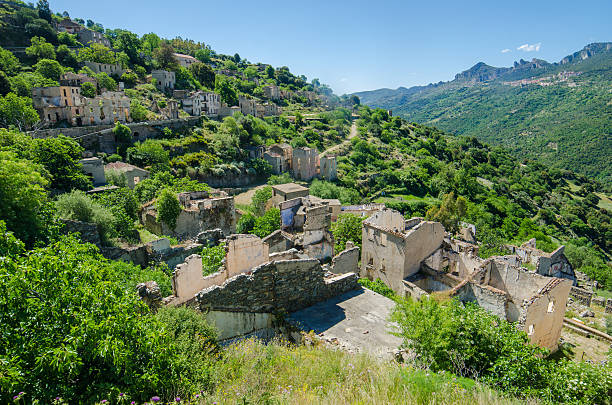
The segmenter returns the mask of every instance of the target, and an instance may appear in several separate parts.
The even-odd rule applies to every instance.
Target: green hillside
[[[514,68],[494,68],[481,63],[458,75],[453,81],[424,87],[400,88],[394,91],[387,89],[358,93],[362,103],[391,110],[396,114],[415,122],[427,123],[450,132],[476,137],[481,140],[509,148],[516,156],[536,159],[549,166],[576,171],[598,179],[607,185],[612,184],[612,166],[610,160],[612,149],[612,59],[611,44],[593,44],[555,64],[537,61],[516,63]],[[530,81],[540,78],[546,85],[531,82],[521,84],[514,82],[523,79]],[[563,77],[563,72],[573,72],[578,74],[570,77]]]

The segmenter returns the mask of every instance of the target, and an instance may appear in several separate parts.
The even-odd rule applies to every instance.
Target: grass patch
[[[170,236],[160,236],[153,233],[143,227],[139,227],[138,230],[137,228],[141,242],[146,244],[147,243],[164,238],[168,239],[170,242],[171,246],[179,245],[179,241],[175,238]]]
[[[382,362],[365,355],[356,355],[319,347],[294,347],[275,343],[267,345],[251,340],[246,340],[227,348],[224,359],[220,362],[215,374],[217,381],[215,390],[205,398],[205,403],[232,404],[240,403],[257,404],[387,404],[391,403],[412,404],[518,404],[523,402],[505,398],[490,389],[471,380],[456,377],[449,373],[434,373],[391,362]]]
[[[612,212],[612,199],[609,198],[606,194],[602,193],[595,193],[600,199],[600,200],[597,205],[600,208],[602,208],[610,212]]]
[[[612,298],[612,291],[609,290],[597,289],[595,291],[596,296],[597,295],[603,297],[607,299]]]

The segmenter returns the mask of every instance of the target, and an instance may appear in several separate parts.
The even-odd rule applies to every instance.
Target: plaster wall
[[[228,273],[228,277],[250,270],[269,260],[269,254],[268,245],[255,235],[233,235],[228,238],[227,245],[226,255],[225,259],[226,261],[225,265]]]

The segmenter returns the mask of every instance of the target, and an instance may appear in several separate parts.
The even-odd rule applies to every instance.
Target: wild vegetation
[[[395,114],[412,121],[435,126],[445,131],[477,138],[481,141],[506,147],[519,159],[529,158],[558,169],[569,169],[599,180],[609,188],[612,180],[609,158],[612,153],[612,144],[610,139],[611,125],[609,88],[612,84],[612,51],[606,48],[607,43],[587,45],[590,56],[587,60],[577,56],[565,64],[549,64],[544,61],[538,61],[540,66],[532,68],[504,68],[508,70],[481,82],[477,77],[486,76],[496,69],[481,63],[458,75],[454,81],[407,89],[401,88],[394,90],[385,89],[357,94],[364,104],[393,110]],[[524,79],[537,80],[547,78],[545,86],[535,82],[522,85],[510,85],[509,82]],[[580,73],[564,81],[554,76],[562,72]]]
[[[272,185],[293,181],[289,173],[271,176],[271,165],[248,155],[252,148],[286,142],[294,147],[307,146],[322,152],[332,147],[338,156],[339,181],[314,180],[310,185],[311,195],[339,200],[344,204],[380,202],[409,216],[422,216],[441,222],[452,232],[464,222],[475,223],[483,257],[504,252],[505,243],[521,243],[533,237],[543,251],[551,251],[562,243],[573,266],[598,281],[602,296],[612,290],[610,200],[599,182],[566,169],[550,168],[538,160],[516,160],[507,149],[390,116],[385,110],[360,107],[358,97],[335,97],[326,85],[291,73],[288,68],[252,63],[237,55],[220,55],[203,43],[178,38],[164,39],[152,33],[141,36],[121,29],[106,29],[94,21],[74,19],[92,30],[105,33],[116,52],[99,44],[79,44],[73,35],[56,32],[52,24],[69,15],[50,13],[48,2],[40,0],[35,8],[18,1],[0,4],[0,45],[27,47],[19,57],[0,47],[0,337],[0,402],[81,403],[180,401],[199,403],[520,403],[530,401],[606,404],[611,396],[610,366],[543,359],[541,350],[527,345],[524,334],[475,307],[433,301],[405,303],[380,281],[360,280],[362,285],[398,301],[395,315],[401,337],[418,358],[409,364],[383,363],[364,355],[353,355],[318,347],[313,336],[305,337],[310,346],[245,341],[225,348],[218,345],[216,332],[194,309],[165,307],[155,313],[137,297],[136,284],[156,280],[163,296],[171,295],[171,272],[165,264],[143,267],[102,258],[99,248],[64,234],[62,220],[77,220],[96,224],[104,247],[147,242],[159,238],[137,224],[141,204],[156,204],[160,220],[172,226],[181,208],[176,194],[186,191],[208,191],[207,181],[246,176],[264,185],[255,192],[250,204],[241,205],[237,231],[264,237],[280,228],[280,211],[269,203]],[[56,85],[61,72],[80,71],[95,76],[99,86],[83,86],[88,97],[125,82],[134,121],[159,118],[171,95],[158,91],[147,74],[158,67],[175,71],[178,89],[213,89],[232,105],[240,94],[264,98],[263,85],[276,84],[283,90],[311,90],[325,96],[336,109],[299,97],[283,101],[284,115],[262,119],[238,113],[219,122],[203,117],[199,124],[176,132],[166,127],[158,138],[133,143],[131,129],[118,123],[113,131],[117,145],[116,154],[98,154],[106,162],[126,162],[146,168],[152,174],[130,190],[120,172],[107,171],[106,177],[117,189],[98,194],[85,193],[93,187],[79,164],[85,150],[71,137],[35,139],[23,132],[37,125],[38,117],[30,99],[32,86]],[[342,213],[332,228],[338,252],[350,241],[361,246],[361,217]],[[214,273],[223,264],[224,246],[202,248],[203,275]],[[127,72],[120,77],[96,74],[78,64],[84,60],[122,64]],[[176,63],[174,51],[194,56],[200,61],[187,69]],[[352,123],[357,127],[357,137],[347,140]],[[234,74],[216,75],[216,68]]]

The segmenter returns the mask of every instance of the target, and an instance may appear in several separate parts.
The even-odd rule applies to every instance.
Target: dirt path
[[[263,184],[252,188],[245,192],[239,194],[234,197],[234,202],[237,206],[238,204],[245,205],[250,205],[252,201],[252,199],[256,191],[266,186],[266,184]]]
[[[349,143],[351,139],[357,136],[358,135],[357,126],[355,122],[353,122],[351,127],[350,132],[346,140],[339,144],[331,147],[326,150],[320,154],[320,156],[324,156],[327,154],[332,154],[343,146]]]

